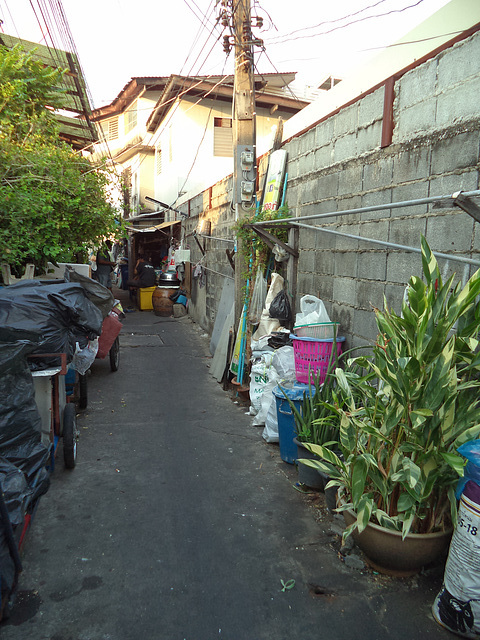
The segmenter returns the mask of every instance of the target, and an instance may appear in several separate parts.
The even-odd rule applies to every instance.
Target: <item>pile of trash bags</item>
[[[59,281],[25,280],[7,287],[0,287],[0,486],[9,520],[0,517],[0,580],[2,600],[14,586],[16,567],[15,554],[12,554],[12,531],[17,545],[39,498],[48,491],[50,479],[50,462],[53,454],[52,445],[42,444],[42,421],[35,399],[35,390],[32,371],[48,369],[58,365],[58,358],[39,354],[66,353],[67,363],[72,363],[76,353],[88,347],[90,341],[101,335],[103,316],[102,306],[111,308],[109,291],[86,277],[87,284]],[[91,286],[102,288],[91,291]]]
[[[278,386],[290,388],[296,385],[295,360],[290,331],[281,325],[284,320],[290,320],[292,316],[288,298],[283,288],[284,282],[282,277],[274,273],[257,329],[252,337],[252,352],[250,378],[250,413],[253,417],[253,425],[259,426],[264,425],[263,438],[268,442],[279,442],[278,430],[277,407],[273,390]],[[323,301],[312,295],[305,295],[300,302],[301,311],[295,315],[295,326],[331,322]]]

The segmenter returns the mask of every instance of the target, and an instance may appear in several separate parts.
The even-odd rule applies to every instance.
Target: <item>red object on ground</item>
[[[119,334],[123,324],[120,322],[116,313],[110,312],[103,321],[101,334],[99,338],[99,346],[96,358],[102,359],[107,356],[115,340]]]

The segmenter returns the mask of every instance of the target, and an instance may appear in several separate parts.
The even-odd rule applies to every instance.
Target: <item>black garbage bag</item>
[[[292,346],[292,340],[287,332],[272,332],[271,337],[267,340],[267,345],[275,349],[278,349],[285,346]]]
[[[105,318],[114,306],[115,300],[112,292],[97,281],[82,275],[77,272],[71,267],[67,265],[64,277],[66,282],[75,282],[80,284],[83,288],[89,300],[99,308],[104,318]]]
[[[33,378],[25,357],[37,346],[28,341],[18,341],[14,343],[0,342],[0,456],[23,472],[29,487],[34,488],[31,498],[40,496],[48,489],[49,477],[45,469],[49,461],[50,449],[41,442],[41,433],[42,423],[35,399],[35,392]]]
[[[291,320],[292,316],[291,306],[286,292],[282,289],[275,297],[271,303],[269,309],[269,317],[277,319],[281,321],[287,321]]]
[[[0,289],[0,340],[8,339],[14,329],[28,332],[37,336],[38,344],[33,353],[66,353],[68,362],[72,361],[77,341],[82,349],[87,345],[88,341],[100,335],[102,326],[103,316],[99,308],[89,300],[83,287],[77,283],[46,283],[34,280],[27,280],[20,283]],[[35,359],[30,365],[31,370],[39,370],[58,365],[58,360],[48,359]]]

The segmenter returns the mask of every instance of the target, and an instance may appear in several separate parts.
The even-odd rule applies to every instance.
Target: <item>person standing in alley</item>
[[[96,258],[96,263],[97,267],[96,272],[97,280],[104,286],[111,290],[112,286],[111,274],[116,264],[116,263],[111,260],[110,252],[112,245],[111,241],[107,240],[97,253]]]

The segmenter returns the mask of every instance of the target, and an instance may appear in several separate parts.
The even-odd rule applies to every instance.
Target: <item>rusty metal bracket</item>
[[[227,258],[234,272],[235,270],[235,263],[233,259],[234,255],[235,255],[235,251],[234,249],[230,250],[226,249],[226,252]]]
[[[291,255],[298,258],[299,254],[297,251],[287,244],[280,240],[275,236],[264,229],[253,224],[251,227],[262,239],[271,249],[277,244],[280,246]]]
[[[197,236],[197,234],[195,230],[192,234],[203,256],[206,254],[205,243],[206,242],[204,239],[203,246],[201,244]]]
[[[464,195],[460,190],[452,195],[453,200],[453,204],[461,209],[470,215],[475,221],[480,222],[480,207],[468,197]]]

